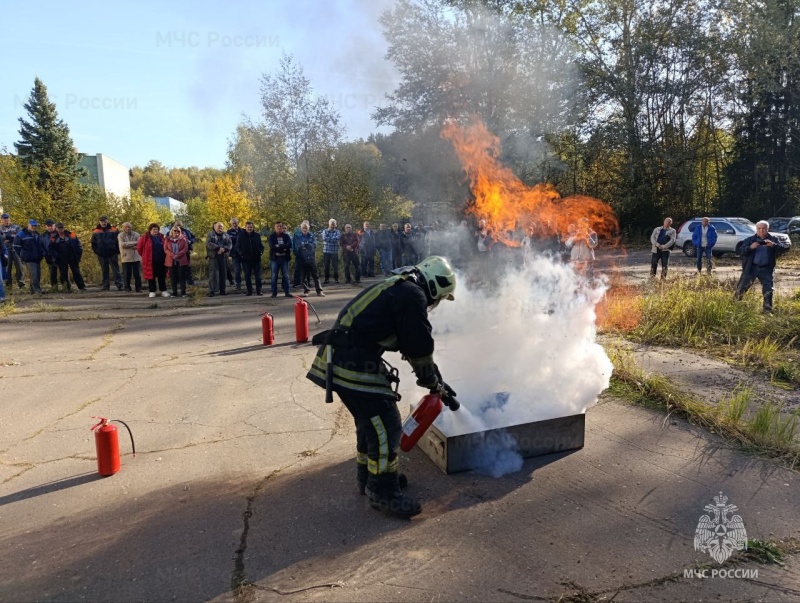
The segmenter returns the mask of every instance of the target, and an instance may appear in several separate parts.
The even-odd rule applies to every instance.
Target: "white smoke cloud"
[[[436,343],[435,359],[445,381],[455,389],[462,407],[456,413],[445,408],[435,424],[448,437],[583,413],[595,404],[600,393],[608,387],[613,366],[602,347],[596,343],[595,306],[602,298],[607,286],[603,280],[590,284],[569,266],[542,256],[535,256],[523,270],[512,270],[497,278],[497,285],[486,288],[469,288],[465,275],[459,274],[455,302],[444,301],[430,315]],[[522,460],[513,458],[513,438],[484,441],[474,466],[495,476],[520,469]],[[405,362],[400,364],[403,386],[416,381]],[[410,397],[415,402],[427,392],[417,389]]]

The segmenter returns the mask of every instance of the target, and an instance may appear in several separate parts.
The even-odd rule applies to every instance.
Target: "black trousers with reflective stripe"
[[[339,388],[337,393],[355,421],[357,440],[356,447],[357,453],[367,455],[369,472],[374,475],[398,472],[397,455],[401,434],[401,416],[394,398],[376,396]]]

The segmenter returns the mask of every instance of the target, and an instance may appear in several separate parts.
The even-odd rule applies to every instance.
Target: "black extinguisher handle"
[[[129,427],[124,421],[120,420],[111,420],[111,422],[115,422],[120,423],[125,426],[129,434],[131,440],[133,456],[135,457],[135,445],[133,436],[131,431]]]

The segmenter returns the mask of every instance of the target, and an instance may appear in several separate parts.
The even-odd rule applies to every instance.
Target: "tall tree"
[[[700,154],[709,152],[707,140],[695,135],[702,123],[710,124],[713,132],[722,120],[725,108],[721,103],[722,91],[729,72],[723,36],[718,24],[721,20],[720,8],[709,0],[666,0],[654,3],[644,0],[573,0],[580,6],[576,37],[583,55],[582,64],[586,83],[591,91],[589,115],[597,116],[591,129],[596,136],[603,129],[602,138],[608,147],[621,153],[624,160],[615,164],[619,171],[611,176],[616,182],[613,203],[625,223],[658,221],[666,214],[686,215],[694,212],[695,165]]]
[[[738,76],[735,80],[736,105],[734,115],[735,131],[734,158],[727,172],[726,211],[754,218],[796,214],[800,205],[800,115],[800,4],[797,0],[732,0],[733,37]]]
[[[516,2],[453,0],[399,0],[393,8],[383,13],[381,23],[389,48],[387,55],[401,74],[400,85],[387,97],[389,104],[374,111],[373,117],[379,125],[392,125],[397,131],[422,133],[428,127],[440,128],[449,119],[463,119],[478,115],[489,129],[503,139],[513,133],[529,133],[535,137],[562,128],[576,81],[576,53],[560,26],[566,15],[549,10],[543,3],[523,8]]]
[[[253,217],[253,209],[251,201],[245,192],[241,190],[239,178],[228,173],[215,180],[208,194],[207,205],[210,215],[213,219],[227,224],[231,218],[237,217],[241,224]]]
[[[39,188],[46,191],[55,200],[61,200],[65,195],[65,188],[72,186],[83,172],[79,165],[79,159],[69,132],[69,128],[58,116],[55,104],[49,100],[46,87],[37,76],[28,101],[24,106],[30,119],[19,118],[20,128],[20,141],[14,144],[23,165],[31,171]]]
[[[419,202],[417,213],[428,219],[455,219],[470,195],[459,185],[464,176],[448,142],[437,140],[444,125],[451,120],[466,122],[477,115],[501,141],[502,160],[529,184],[549,179],[561,165],[546,142],[547,136],[572,128],[578,78],[577,52],[567,34],[575,17],[563,2],[509,2],[498,0],[399,0],[380,17],[388,48],[388,56],[402,76],[399,84],[387,97],[388,103],[374,111],[373,118],[378,124],[392,126],[395,130],[391,137],[376,141],[387,160],[401,160],[393,170],[399,184],[408,184],[407,195]]]
[[[296,63],[291,55],[283,54],[278,72],[274,74],[263,74],[261,81],[261,104],[263,125],[269,134],[281,136],[285,142],[286,148],[294,167],[298,167],[302,153],[306,150],[317,151],[333,148],[341,141],[344,129],[340,122],[340,117],[327,98],[320,96],[315,97],[309,81],[304,75],[302,67]]]
[[[240,178],[242,188],[254,202],[256,214],[261,220],[288,219],[288,215],[277,216],[275,210],[281,205],[297,205],[300,189],[295,177],[296,173],[287,154],[283,137],[279,134],[270,132],[263,123],[257,124],[246,118],[239,124],[233,137],[229,142],[227,167]]]
[[[315,226],[322,228],[328,218],[335,217],[342,223],[349,221],[359,224],[365,220],[373,221],[406,218],[410,215],[412,205],[409,200],[393,192],[385,176],[386,165],[382,160],[381,152],[375,144],[360,140],[339,144],[334,155],[323,155],[310,161],[310,181],[314,197],[319,200],[316,215],[320,216]]]

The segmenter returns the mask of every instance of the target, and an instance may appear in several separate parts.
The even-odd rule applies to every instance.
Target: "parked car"
[[[720,257],[727,252],[737,256],[741,256],[741,245],[743,240],[756,233],[756,225],[751,221],[745,218],[735,217],[715,218],[709,218],[709,223],[715,227],[717,234],[717,242],[712,251],[714,257]],[[702,218],[696,218],[682,223],[678,229],[675,248],[681,248],[687,257],[696,257],[696,250],[691,240],[694,229],[701,224]],[[788,235],[770,230],[770,234],[774,236],[783,247],[791,247],[791,241]]]
[[[792,235],[796,235],[800,234],[800,216],[793,217],[780,217],[770,218],[768,221],[770,225],[770,231]]]

